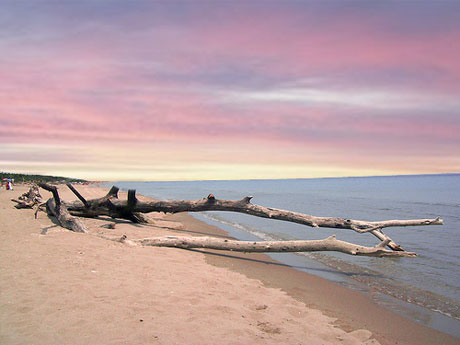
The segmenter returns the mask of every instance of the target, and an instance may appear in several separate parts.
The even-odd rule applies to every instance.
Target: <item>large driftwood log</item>
[[[374,247],[367,247],[338,240],[334,235],[322,240],[292,241],[263,241],[259,242],[230,240],[212,237],[182,237],[168,236],[141,240],[140,243],[145,246],[172,247],[188,249],[199,248],[245,252],[304,252],[333,251],[340,252],[351,255],[380,257],[415,257],[415,253],[403,251],[393,251],[385,248],[389,241],[384,241]],[[119,242],[125,242],[127,237],[122,237]]]
[[[396,251],[403,251],[400,245],[396,244],[391,238],[382,232],[382,228],[428,225],[442,225],[443,221],[439,218],[433,219],[392,220],[372,222],[333,217],[320,217],[257,205],[250,202],[252,197],[248,196],[240,200],[218,200],[211,194],[206,198],[199,200],[176,200],[170,201],[154,200],[142,202],[135,197],[135,190],[129,190],[127,201],[118,199],[118,188],[114,186],[105,197],[86,201],[87,205],[80,201],[76,201],[66,204],[71,215],[86,217],[93,217],[101,215],[105,215],[115,218],[123,218],[139,222],[142,213],[159,212],[171,213],[186,212],[217,211],[227,211],[243,213],[260,217],[287,221],[318,228],[319,227],[349,229],[361,233],[369,232],[382,241],[387,241],[390,248]]]
[[[53,194],[53,198],[50,198],[46,203],[47,213],[52,216],[56,217],[59,224],[63,227],[75,232],[79,232],[84,233],[88,231],[85,225],[81,220],[70,215],[68,211],[65,203],[61,201],[60,197],[57,190],[57,187],[53,186],[43,183],[39,183],[39,186],[44,189],[49,191]]]
[[[118,199],[118,188],[113,186],[105,196],[87,201],[72,185],[66,184],[80,200],[68,203],[61,201],[56,187],[45,184],[38,184],[43,188],[52,192],[53,196],[47,203],[47,210],[48,214],[54,215],[62,226],[71,230],[79,232],[86,232],[86,227],[80,220],[73,217],[68,212],[75,216],[94,217],[102,215],[132,220],[134,222],[143,222],[147,219],[141,214],[153,212],[175,213],[181,212],[218,211],[230,211],[243,213],[266,218],[275,219],[297,223],[314,227],[323,227],[349,229],[362,233],[370,232],[382,240],[376,247],[366,247],[337,240],[334,235],[323,240],[303,241],[268,241],[264,242],[238,241],[206,237],[170,237],[138,240],[142,245],[187,248],[201,248],[250,252],[269,252],[336,251],[352,255],[358,255],[384,257],[414,257],[415,253],[405,251],[382,232],[381,228],[400,226],[429,225],[440,225],[444,223],[439,217],[434,219],[394,220],[371,222],[332,217],[317,217],[309,215],[251,204],[251,197],[246,197],[241,200],[218,200],[211,194],[206,198],[199,200],[162,201],[156,200],[141,202],[135,196],[135,190],[129,190],[127,200],[123,201]],[[123,236],[119,241],[125,243],[127,236]],[[387,246],[393,249],[388,251]]]
[[[127,200],[119,205],[118,193],[120,189],[114,185],[104,197],[88,200],[87,200],[69,183],[66,184],[81,202],[77,201],[71,202],[66,204],[70,213],[75,216],[86,217],[90,218],[105,215],[114,218],[126,219],[136,223],[147,223],[150,221],[143,214],[135,210],[135,206],[137,205],[138,201],[135,195],[136,191],[134,190],[129,190],[128,193]],[[151,212],[143,212],[147,214]]]

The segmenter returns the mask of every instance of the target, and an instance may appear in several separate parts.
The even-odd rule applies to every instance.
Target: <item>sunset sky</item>
[[[177,1],[40,1],[2,0],[0,4],[0,171],[49,174],[100,180],[171,180],[320,177],[460,172],[460,1]]]

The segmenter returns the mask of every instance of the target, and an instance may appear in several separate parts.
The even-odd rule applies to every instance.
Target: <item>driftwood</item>
[[[17,199],[11,199],[11,201],[18,203],[14,206],[18,209],[25,208],[29,208],[31,209],[38,205],[42,203],[42,197],[40,194],[39,189],[37,185],[32,185],[29,190],[29,191],[23,194]]]
[[[442,225],[443,221],[439,217],[435,219],[394,220],[372,222],[332,217],[317,217],[305,214],[260,206],[250,202],[253,197],[249,196],[237,201],[216,199],[212,194],[202,200],[186,200],[164,201],[158,200],[140,201],[135,197],[136,190],[129,190],[127,200],[118,199],[118,188],[113,186],[105,196],[87,201],[72,185],[66,184],[80,200],[65,203],[60,200],[56,187],[40,183],[40,187],[53,192],[53,198],[47,201],[47,212],[57,217],[58,222],[64,227],[79,232],[87,232],[84,224],[72,216],[93,217],[104,215],[114,218],[127,219],[137,223],[147,222],[147,218],[142,214],[153,212],[175,213],[182,212],[221,211],[239,212],[260,217],[293,222],[317,228],[323,227],[345,229],[350,229],[359,233],[371,233],[382,241],[376,247],[366,247],[337,240],[334,235],[324,240],[306,241],[286,241],[252,242],[224,240],[215,238],[202,238],[172,237],[138,240],[142,245],[178,247],[183,248],[202,248],[254,252],[287,252],[310,251],[339,251],[347,254],[386,257],[416,256],[415,253],[405,251],[381,230],[387,227],[400,227],[422,225]],[[391,250],[386,249],[387,245]]]
[[[113,186],[107,195],[101,198],[90,200],[85,203],[78,201],[66,204],[71,215],[86,217],[93,217],[101,215],[105,215],[115,218],[123,218],[137,222],[141,222],[142,213],[159,212],[171,213],[186,212],[217,211],[227,211],[243,213],[260,217],[281,220],[305,225],[317,228],[320,227],[348,229],[361,233],[369,232],[381,241],[388,241],[388,247],[396,251],[403,251],[400,245],[396,244],[391,238],[382,232],[382,228],[428,225],[442,225],[443,221],[439,217],[435,219],[393,220],[371,222],[332,217],[317,217],[305,214],[261,206],[251,203],[251,195],[237,201],[216,199],[211,193],[207,198],[199,200],[178,200],[170,201],[154,200],[143,202],[136,199],[135,190],[129,190],[127,201],[118,199],[118,188]]]
[[[402,251],[392,251],[385,248],[389,241],[384,241],[374,247],[367,247],[338,240],[335,235],[322,240],[271,241],[243,241],[223,239],[214,237],[195,237],[173,236],[150,238],[135,240],[128,239],[126,235],[115,238],[97,234],[96,236],[109,240],[133,246],[139,245],[143,246],[170,247],[186,249],[193,249],[197,248],[204,249],[224,250],[240,252],[304,252],[327,251],[336,251],[351,255],[381,257],[416,257],[417,253]]]
[[[119,188],[114,186],[109,191],[106,195],[100,198],[90,200],[86,200],[69,182],[67,185],[77,197],[81,201],[77,201],[66,203],[69,212],[74,216],[87,217],[91,218],[103,215],[109,216],[113,218],[126,219],[136,223],[148,223],[148,218],[141,213],[147,213],[154,212],[156,211],[142,212],[135,210],[135,206],[139,203],[135,195],[136,191],[134,190],[129,190],[128,193],[127,200],[120,203],[118,196]]]
[[[351,255],[382,257],[412,257],[417,255],[415,253],[403,251],[392,251],[385,248],[389,241],[384,241],[374,247],[366,247],[338,240],[334,235],[322,240],[292,241],[263,241],[259,242],[230,240],[212,237],[177,237],[173,236],[148,239],[141,240],[140,243],[145,246],[172,247],[188,249],[195,248],[201,248],[221,250],[226,250],[242,252],[305,252],[328,251],[336,251]]]
[[[46,203],[46,209],[48,214],[55,217],[59,224],[63,227],[75,232],[79,232],[83,233],[87,232],[87,229],[83,222],[79,219],[71,216],[68,211],[65,203],[61,201],[60,197],[58,193],[57,187],[53,186],[43,183],[39,183],[39,186],[44,189],[49,191],[53,194],[53,198],[50,198]]]

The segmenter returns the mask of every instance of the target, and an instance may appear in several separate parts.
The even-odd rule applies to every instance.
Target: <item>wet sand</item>
[[[234,271],[242,273],[248,277],[260,280],[267,287],[280,289],[309,307],[320,310],[326,315],[336,318],[335,324],[341,328],[348,331],[359,328],[369,329],[381,344],[460,344],[460,339],[421,325],[378,305],[368,296],[360,292],[346,288],[328,280],[300,271],[276,261],[267,255],[256,253],[242,253],[215,251],[210,250],[204,251],[199,251],[205,253],[207,262],[213,265],[228,268]],[[170,216],[188,225],[187,229],[193,232],[201,232],[211,235],[216,235],[230,238],[225,231],[210,225],[203,227],[202,222],[187,214]]]
[[[380,307],[365,295],[281,264],[262,254],[253,254],[131,246],[103,239],[97,236],[117,237],[124,234],[133,239],[179,234],[228,236],[224,231],[199,221],[187,214],[167,215],[151,213],[152,225],[143,226],[106,218],[83,220],[90,230],[90,234],[77,234],[59,227],[42,212],[36,221],[31,210],[16,210],[10,200],[27,190],[27,186],[19,186],[13,192],[0,190],[0,234],[3,245],[0,250],[0,344],[323,344],[460,344],[458,339],[417,324]],[[87,198],[101,197],[105,191],[94,187],[78,186],[79,191]],[[64,187],[62,193],[63,200],[74,200],[74,196]],[[107,225],[116,223],[115,229],[107,229]],[[42,195],[45,199],[50,195],[43,191]],[[127,197],[120,192],[120,198]]]

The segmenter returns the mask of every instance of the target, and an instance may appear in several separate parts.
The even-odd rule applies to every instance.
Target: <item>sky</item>
[[[91,0],[43,1],[1,0],[0,5],[0,171],[47,174],[98,180],[175,180],[297,178],[438,173],[460,172],[460,1],[332,1],[255,0],[241,1],[127,1]]]

